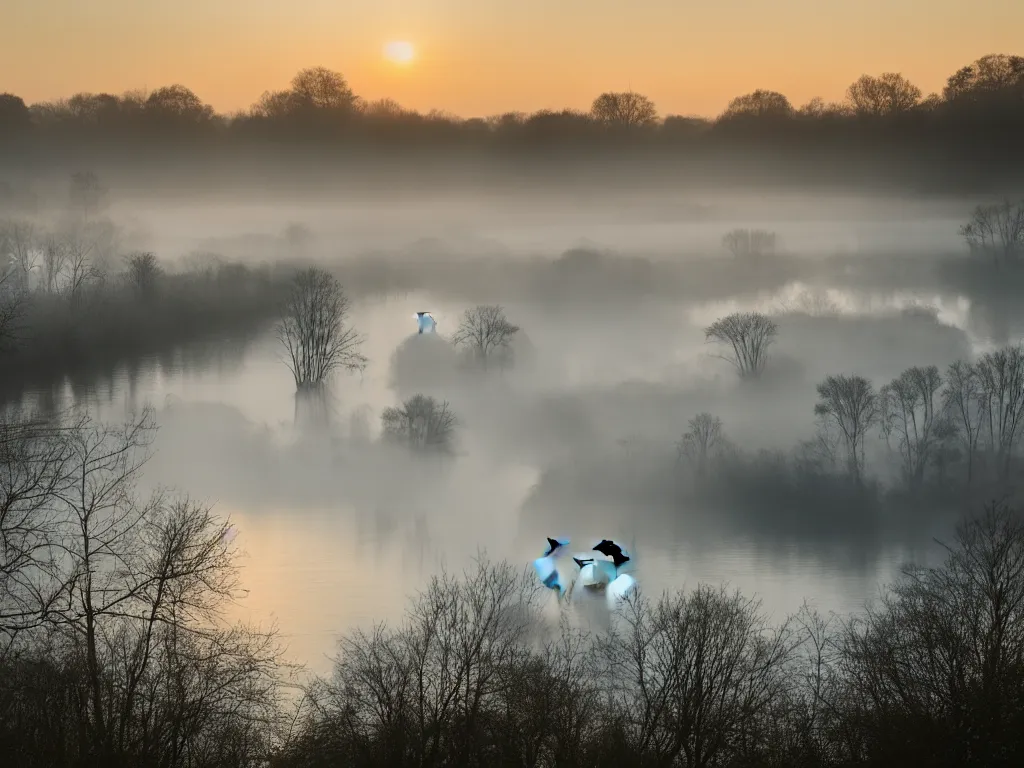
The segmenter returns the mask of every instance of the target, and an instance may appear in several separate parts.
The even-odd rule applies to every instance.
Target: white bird
[[[539,578],[544,586],[557,591],[561,594],[565,590],[555,562],[555,555],[560,549],[568,544],[568,540],[553,539],[548,537],[548,547],[543,555],[535,560],[533,564]]]
[[[623,573],[611,581],[606,589],[606,598],[610,609],[614,610],[621,601],[629,596],[637,586],[636,579],[629,574]]]
[[[592,590],[599,590],[603,589],[616,578],[616,569],[614,563],[609,560],[590,558],[573,557],[574,561],[580,569],[579,578],[581,585]]]
[[[418,322],[418,334],[429,333],[436,333],[436,329],[437,325],[436,321],[432,316],[430,312],[423,311],[415,313],[414,317]]]

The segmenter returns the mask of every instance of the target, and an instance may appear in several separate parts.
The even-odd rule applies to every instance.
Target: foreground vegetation
[[[114,429],[69,414],[58,423],[40,423],[9,413],[0,430],[0,668],[0,751],[17,766],[257,766],[514,765],[518,766],[649,765],[667,766],[1018,765],[1024,756],[1024,518],[1000,503],[964,520],[940,567],[910,569],[873,607],[853,617],[824,616],[807,606],[791,618],[769,620],[756,600],[709,584],[679,592],[642,595],[623,606],[610,631],[589,631],[577,620],[571,597],[552,619],[553,596],[518,566],[481,560],[464,576],[438,575],[411,603],[403,623],[352,632],[343,637],[332,677],[299,683],[271,631],[231,623],[226,609],[238,593],[233,528],[202,504],[165,492],[143,499],[135,487],[154,435],[147,415]]]

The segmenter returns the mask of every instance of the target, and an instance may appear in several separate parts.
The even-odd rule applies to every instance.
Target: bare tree
[[[17,457],[23,469],[17,484],[20,510],[43,508],[60,549],[56,574],[30,563],[23,577],[42,570],[59,589],[59,597],[44,606],[46,655],[67,671],[44,692],[20,689],[17,705],[4,713],[16,721],[26,716],[25,707],[40,696],[76,701],[62,728],[76,736],[63,746],[82,760],[111,765],[249,764],[267,758],[278,705],[278,650],[271,634],[225,623],[222,612],[225,601],[239,596],[227,521],[217,520],[206,506],[158,494],[145,501],[135,496],[134,483],[147,455],[151,425],[147,415],[119,427],[105,427],[84,419],[63,429],[58,451]],[[36,751],[49,748],[32,728],[23,739]],[[241,761],[225,764],[224,758],[233,752]],[[50,467],[40,481],[39,467]]]
[[[67,243],[60,237],[50,232],[45,238],[43,243],[42,276],[42,288],[44,292],[51,295],[58,293],[61,279],[65,272],[70,250]]]
[[[710,458],[721,449],[724,440],[722,426],[722,420],[718,417],[704,411],[688,421],[688,431],[684,434],[677,447],[679,458],[686,458],[694,468],[698,477],[702,478],[706,476]]]
[[[960,233],[968,245],[972,253],[991,256],[994,265],[1016,262],[1024,251],[1024,201],[1014,205],[1008,199],[999,204],[977,206],[970,221],[960,227]]]
[[[600,94],[591,105],[591,115],[597,120],[610,125],[628,127],[651,125],[655,124],[657,120],[657,110],[653,102],[645,96],[631,91],[615,93],[611,92]]]
[[[332,684],[321,687],[318,703],[322,726],[313,730],[317,752],[342,757],[361,752],[369,764],[418,765],[481,764],[485,754],[493,754],[494,728],[514,698],[533,657],[528,643],[536,616],[536,580],[504,563],[493,565],[483,558],[459,580],[447,574],[434,578],[414,600],[405,622],[394,630],[379,626],[372,633],[356,632],[343,639]]]
[[[991,505],[980,515],[959,524],[955,544],[946,547],[946,562],[934,568],[911,567],[864,616],[848,621],[840,639],[840,671],[846,681],[845,701],[866,753],[864,763],[924,760],[930,764],[999,765],[1011,740],[1019,742],[1019,703],[1024,692],[1024,672],[1019,661],[1024,655],[1024,531],[1019,513],[1002,505]]]
[[[497,305],[479,305],[473,308],[466,310],[452,339],[454,345],[468,350],[478,362],[486,366],[491,358],[509,349],[513,338],[520,331],[519,327],[510,323],[503,308]]]
[[[763,89],[759,89],[751,93],[736,97],[731,100],[723,114],[725,118],[780,118],[791,117],[794,113],[794,109],[786,96],[780,93]]]
[[[1009,474],[1011,461],[1020,433],[1021,424],[1024,417],[1024,345],[1019,344],[985,354],[977,362],[975,366],[984,401],[985,427],[988,437],[990,451],[994,454],[999,470],[1004,478]]]
[[[33,274],[38,272],[38,235],[35,225],[28,221],[20,220],[7,220],[0,225],[0,280],[16,293],[27,293],[32,289],[31,280]]]
[[[938,396],[944,382],[936,366],[909,368],[879,391],[880,424],[886,440],[895,437],[902,464],[904,479],[911,488],[919,488],[923,481],[925,472],[933,459],[942,427],[944,413]]]
[[[26,292],[19,288],[10,273],[0,274],[0,353],[5,352],[10,347],[17,343],[27,296]]]
[[[639,594],[628,599],[621,609],[623,629],[614,628],[606,639],[598,640],[610,701],[622,721],[623,737],[637,764],[705,766],[729,764],[745,752],[744,739],[763,728],[771,706],[786,688],[786,665],[793,649],[789,627],[771,628],[756,601],[703,584],[691,593],[664,596],[654,604]]]
[[[55,496],[66,488],[74,465],[67,429],[16,413],[6,413],[0,425],[0,541],[3,545],[0,549],[0,634],[11,644],[18,634],[45,621],[68,585],[60,576],[60,565],[57,558],[60,542],[59,519],[53,510]],[[70,430],[83,427],[81,420],[71,425]]]
[[[396,441],[418,450],[450,451],[457,420],[447,401],[440,402],[432,397],[417,394],[404,402],[401,406],[385,408],[381,418],[384,435],[388,439]]]
[[[723,357],[735,366],[742,378],[757,378],[762,374],[768,360],[768,349],[776,337],[778,328],[775,322],[762,313],[734,313],[716,321],[705,329],[706,341],[711,340],[731,346],[731,354]]]
[[[922,91],[899,73],[887,72],[877,76],[863,75],[847,89],[847,97],[856,112],[860,114],[881,116],[904,113],[914,108],[921,99]]]
[[[733,230],[723,236],[722,243],[724,248],[737,258],[748,258],[774,254],[776,250],[777,238],[774,232],[757,229],[741,229]]]
[[[967,468],[967,484],[972,483],[979,440],[986,417],[986,401],[983,384],[975,366],[963,361],[956,361],[948,367],[945,378],[945,387],[943,393],[943,406],[948,420],[955,425],[956,429],[954,433],[965,452]]]
[[[862,477],[864,458],[864,439],[870,428],[876,424],[880,416],[878,398],[870,381],[863,377],[854,375],[827,376],[817,387],[819,401],[815,406],[815,414],[834,424],[842,436],[845,445],[848,469],[852,478],[859,483]]]
[[[150,252],[140,252],[126,256],[127,268],[125,278],[139,299],[151,299],[155,294],[157,286],[162,270],[154,254]]]
[[[70,233],[65,241],[65,250],[63,260],[63,271],[59,278],[59,292],[74,306],[79,306],[89,286],[101,277],[101,273],[96,264],[96,242],[83,228]]]
[[[340,283],[329,273],[317,267],[310,267],[297,274],[277,328],[278,337],[288,356],[287,363],[299,392],[321,388],[336,370],[356,371],[365,368],[367,360],[359,351],[364,339],[354,328],[346,325],[350,303]]]

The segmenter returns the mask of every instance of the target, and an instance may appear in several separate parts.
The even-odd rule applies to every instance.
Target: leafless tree
[[[954,434],[962,446],[966,458],[967,470],[967,484],[972,483],[980,436],[986,420],[986,399],[982,382],[976,367],[964,361],[956,361],[948,367],[945,378],[945,387],[943,391],[943,405],[947,419],[956,426]]]
[[[984,400],[984,430],[987,434],[990,449],[1004,478],[1009,474],[1011,460],[1019,438],[1024,409],[1024,345],[1019,344],[985,354],[977,361],[975,368]]]
[[[677,447],[679,458],[685,458],[690,462],[699,478],[706,476],[710,459],[721,449],[724,440],[722,420],[718,417],[703,411],[688,422],[688,431],[684,434]]]
[[[104,765],[250,764],[268,756],[279,701],[278,650],[272,634],[226,623],[222,611],[225,601],[239,595],[227,522],[218,520],[206,506],[158,494],[145,501],[135,495],[134,482],[146,458],[152,429],[147,415],[119,427],[106,427],[84,419],[63,429],[59,446],[68,452],[42,454],[43,465],[57,463],[60,470],[35,480],[33,457],[17,457],[24,479],[16,487],[38,487],[34,494],[20,493],[22,509],[42,504],[48,525],[57,527],[53,540],[60,547],[59,574],[50,576],[62,593],[45,607],[45,654],[66,670],[64,680],[56,680],[44,691],[20,689],[16,704],[5,713],[15,721],[31,717],[30,707],[44,696],[78,705],[47,720],[48,726],[75,738],[57,748]],[[36,752],[55,748],[34,727],[23,738]],[[24,646],[22,656],[32,659],[33,646]],[[238,762],[224,763],[232,755]]]
[[[727,118],[780,118],[791,117],[794,113],[794,109],[786,96],[780,93],[763,89],[759,89],[751,93],[736,97],[730,101],[722,117]]]
[[[63,270],[59,277],[59,291],[73,307],[80,305],[88,288],[101,277],[101,273],[96,264],[96,242],[83,228],[69,234],[64,243],[65,249],[63,261]]]
[[[623,627],[598,640],[610,702],[623,719],[623,735],[638,764],[672,765],[683,762],[690,767],[727,764],[745,753],[745,739],[763,728],[772,704],[786,688],[786,665],[794,646],[788,625],[771,629],[757,602],[719,588],[702,585],[689,594],[667,595],[653,603],[640,594],[628,599],[620,609]]]
[[[723,247],[736,258],[743,258],[756,257],[775,254],[777,239],[775,232],[757,229],[733,229],[723,237],[722,242]]]
[[[10,347],[17,343],[23,315],[27,299],[27,294],[17,286],[10,273],[0,274],[0,353],[5,352]]]
[[[479,764],[493,738],[493,724],[506,707],[532,658],[529,642],[536,615],[537,588],[532,577],[505,564],[492,564],[483,558],[460,579],[444,574],[433,579],[415,599],[404,623],[395,629],[377,627],[372,633],[356,632],[343,639],[332,684],[320,688],[317,705],[326,728],[317,729],[318,753],[351,754],[356,750],[373,764]]]
[[[418,450],[451,451],[457,420],[447,401],[438,401],[432,397],[417,394],[404,402],[400,407],[388,407],[383,411],[381,419],[385,437]]]
[[[881,116],[898,114],[910,111],[918,104],[922,95],[921,90],[899,73],[887,72],[877,76],[863,75],[847,89],[847,97],[856,112],[860,114]]]
[[[38,271],[39,266],[38,233],[33,222],[22,220],[8,220],[0,223],[0,280],[7,285],[8,290],[22,294],[28,293],[31,289],[31,276]]]
[[[815,406],[815,414],[834,425],[842,436],[845,446],[848,469],[852,478],[859,483],[862,477],[864,458],[864,440],[867,433],[878,421],[880,415],[878,397],[870,381],[863,377],[854,375],[827,376],[817,387],[819,401]]]
[[[340,283],[326,271],[316,267],[310,267],[297,274],[277,328],[278,337],[288,356],[287,363],[299,392],[321,388],[336,370],[356,371],[364,369],[368,359],[359,352],[364,339],[353,327],[345,325],[351,304]]]
[[[125,278],[132,289],[140,299],[149,299],[154,296],[162,270],[154,254],[150,252],[140,252],[126,256],[127,268]]]
[[[513,338],[520,331],[519,327],[510,323],[503,308],[497,305],[479,305],[465,311],[458,327],[452,337],[452,341],[455,346],[468,350],[478,362],[486,366],[491,358],[509,349]]]
[[[768,360],[768,348],[773,343],[778,331],[777,324],[763,313],[734,313],[716,321],[705,329],[706,339],[729,345],[732,353],[723,357],[735,366],[742,378],[758,378],[763,372]]]
[[[45,621],[68,585],[61,577],[58,559],[60,518],[55,514],[53,503],[57,494],[66,489],[74,466],[69,433],[84,426],[81,420],[65,428],[9,411],[0,422],[0,571],[0,633],[10,646],[18,634]]]
[[[945,416],[939,395],[943,382],[936,366],[909,368],[879,391],[880,426],[886,439],[895,438],[902,463],[903,477],[911,488],[919,488],[923,481],[925,472],[935,455]]]
[[[627,127],[650,125],[656,124],[657,118],[657,110],[653,102],[645,96],[631,91],[616,93],[603,93],[594,100],[591,107],[591,115],[597,120],[609,125]]]
[[[59,292],[60,281],[66,270],[70,249],[64,239],[54,233],[50,233],[44,238],[42,265],[42,288],[44,292],[51,295]]]
[[[971,220],[960,228],[960,233],[968,245],[972,253],[991,256],[994,265],[1017,262],[1024,251],[1024,200],[1014,205],[1008,199],[999,204],[981,205],[975,208]]]
[[[813,473],[833,472],[839,463],[840,453],[844,446],[842,435],[831,418],[818,415],[816,419],[814,437],[798,444],[796,456],[797,466],[803,470]]]
[[[1024,531],[1019,513],[997,503],[959,525],[954,545],[946,547],[946,561],[938,567],[911,567],[864,616],[849,621],[840,639],[841,672],[848,684],[846,699],[869,758],[884,756],[886,762],[938,758],[945,763],[987,765],[1000,763],[997,756],[1019,725],[1019,703],[1024,692],[1024,673],[1020,660],[1024,655]]]

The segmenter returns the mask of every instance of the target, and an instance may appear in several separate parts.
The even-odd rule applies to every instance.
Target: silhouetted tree
[[[126,279],[138,297],[143,300],[152,298],[155,294],[160,276],[162,271],[154,254],[150,252],[142,252],[126,256],[127,266]]]
[[[933,461],[943,429],[944,416],[939,394],[944,384],[936,366],[909,368],[879,391],[880,424],[886,438],[895,437],[899,454],[901,458],[904,478],[911,488],[916,489],[922,485],[926,469]]]
[[[836,642],[840,653],[837,669],[844,683],[830,703],[840,707],[860,748],[859,762],[866,764],[891,764],[1011,766],[1024,754],[1024,714],[1019,703],[1024,699],[1024,633],[1021,613],[1024,602],[1024,531],[1019,514],[1003,505],[990,505],[982,515],[959,524],[954,546],[946,546],[946,560],[940,567],[911,567],[886,593],[880,603],[847,623]]]
[[[862,480],[864,460],[864,440],[867,433],[878,421],[880,415],[878,397],[870,381],[863,377],[854,375],[827,376],[817,387],[819,401],[814,407],[815,414],[833,424],[842,436],[845,445],[848,471],[856,483]]]
[[[653,102],[645,96],[631,91],[625,92],[611,92],[603,93],[594,100],[591,107],[591,113],[596,120],[608,125],[626,127],[646,126],[655,124],[657,120],[657,110]]]
[[[710,459],[722,449],[724,439],[721,419],[706,412],[702,412],[688,422],[688,429],[676,447],[680,458],[685,458],[690,462],[699,478],[704,478],[707,474]]]
[[[716,321],[705,329],[706,341],[710,340],[729,345],[731,353],[721,357],[734,365],[742,378],[758,378],[763,372],[768,360],[768,349],[775,339],[778,329],[776,323],[768,317],[760,313],[735,313]]]
[[[1011,460],[1019,438],[1024,414],[1024,345],[1019,344],[982,355],[975,364],[984,404],[983,432],[987,434],[989,449],[994,456],[1003,478],[1009,476]]]
[[[295,108],[300,109],[326,110],[345,113],[353,110],[358,102],[358,98],[349,86],[346,79],[339,73],[323,67],[313,67],[302,70],[294,76],[291,82],[291,97]]]
[[[975,366],[964,361],[956,361],[947,368],[943,393],[943,404],[947,417],[956,427],[954,434],[962,446],[966,459],[966,479],[968,484],[972,483],[980,436],[986,416],[986,402],[983,385]]]
[[[981,98],[1011,90],[1024,84],[1024,57],[999,54],[992,54],[981,57],[971,64],[960,69],[948,78],[943,94],[946,101],[975,101]]]
[[[752,117],[766,118],[790,117],[794,111],[787,97],[780,93],[767,90],[757,90],[752,93],[737,97],[730,101],[723,115],[724,118]]]
[[[919,103],[922,93],[920,89],[900,74],[892,72],[887,72],[877,76],[863,75],[847,89],[847,97],[856,112],[863,115],[885,116],[908,112]]]
[[[0,220],[0,271],[9,289],[24,293],[30,289],[31,278],[38,269],[38,232],[32,221],[21,219]]]
[[[737,763],[744,750],[744,737],[762,731],[772,705],[788,685],[787,666],[793,652],[789,626],[771,627],[757,602],[709,585],[700,585],[690,594],[665,595],[653,603],[640,594],[626,601],[620,610],[625,621],[597,641],[599,662],[626,748],[637,764],[671,765],[684,760],[686,765],[703,766]]]
[[[960,233],[968,245],[972,253],[991,256],[995,265],[1017,262],[1024,251],[1024,201],[1014,205],[1007,200],[1000,204],[977,206],[970,221],[960,228]]]
[[[479,305],[465,311],[458,327],[451,340],[455,346],[468,350],[475,360],[486,366],[492,357],[508,349],[514,336],[521,330],[509,321],[503,308],[497,305]]]
[[[31,128],[31,115],[29,109],[22,98],[10,93],[0,93],[0,136],[13,136],[27,133]]]
[[[406,445],[416,450],[447,452],[451,450],[457,420],[447,401],[439,401],[431,397],[418,394],[404,402],[398,407],[389,407],[384,410],[381,417],[383,432],[387,439]]]
[[[278,337],[288,356],[287,363],[299,392],[321,388],[336,370],[362,370],[368,361],[359,351],[364,339],[354,328],[346,325],[350,303],[340,283],[329,273],[317,267],[311,267],[302,271],[294,278],[292,291],[285,305],[277,330]]]

